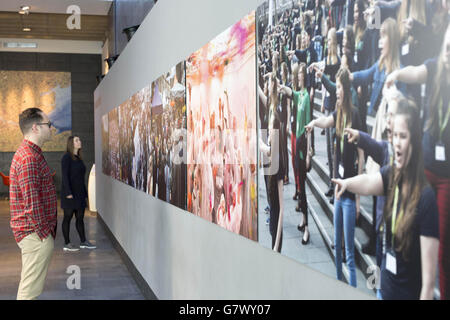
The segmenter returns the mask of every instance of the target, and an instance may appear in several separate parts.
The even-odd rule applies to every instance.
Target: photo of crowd
[[[255,44],[256,40],[255,27],[255,13],[253,12],[233,25],[190,56],[186,62],[187,110],[187,210],[228,230],[254,240],[258,238],[257,227],[256,116],[256,103]]]
[[[109,155],[110,175],[113,179],[120,180],[120,155],[119,132],[119,112],[118,108],[113,108],[115,109],[110,110],[108,114],[109,151]]]
[[[102,159],[103,173],[231,231],[304,263],[322,246],[331,265],[331,275],[380,299],[450,299],[450,107],[450,29],[449,24],[450,0],[392,0],[388,1],[356,0],[267,0],[253,12],[243,18],[116,108],[102,118]],[[370,288],[368,270],[373,267],[379,270],[377,281]]]
[[[298,242],[305,246],[311,242],[309,228],[317,218],[311,219],[311,201],[307,196],[314,183],[305,183],[311,180],[311,162],[316,164],[313,171],[319,170],[318,160],[323,150],[323,168],[328,169],[327,188],[314,196],[328,199],[320,208],[326,208],[331,204],[332,248],[337,278],[357,288],[357,269],[361,269],[361,260],[375,262],[380,271],[379,283],[373,289],[379,299],[449,299],[450,295],[450,131],[449,120],[450,64],[450,28],[448,24],[450,5],[449,0],[398,0],[382,1],[350,0],[328,0],[280,1],[268,0],[257,9],[258,44],[257,49],[259,151],[277,165],[277,170],[265,174],[259,186],[267,200],[267,222],[272,249],[282,253],[283,235],[283,217],[291,203],[282,191],[290,187],[295,191],[289,195],[297,204],[295,210],[301,212],[298,224]],[[372,224],[367,233],[368,241],[357,248],[355,228],[365,224]],[[363,217],[363,206],[368,215]],[[347,273],[344,280],[344,267]]]
[[[149,155],[149,139],[151,128],[150,88],[145,86],[143,89],[136,93],[125,102],[119,106],[119,123],[120,131],[119,135],[120,147],[120,173],[121,181],[143,192],[147,192],[148,163]]]
[[[186,145],[186,116],[185,93],[185,62],[180,62],[168,72],[153,82],[151,86],[151,108],[152,112],[151,127],[151,132],[149,136],[149,162],[151,169],[149,172],[148,189],[148,193],[162,200],[170,203],[182,209],[186,209]]]
[[[101,125],[102,123],[102,172],[106,175],[110,176],[110,166],[109,141],[108,120],[108,114],[106,114],[102,116]]]

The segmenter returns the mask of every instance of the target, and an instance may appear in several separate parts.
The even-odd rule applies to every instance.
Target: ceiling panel
[[[112,2],[111,0],[0,0],[0,11],[18,12],[21,5],[27,5],[31,6],[30,12],[39,13],[56,13],[63,14],[67,13],[67,8],[71,5],[75,5],[79,6],[81,10],[81,14],[94,15],[107,15]]]
[[[81,29],[76,29],[70,30],[67,26],[67,21],[70,15],[66,14],[42,13],[32,13],[23,16],[15,12],[0,12],[0,38],[29,38],[52,39],[81,40],[104,41],[106,37],[106,33],[108,29],[108,16],[100,15],[81,15]],[[22,27],[30,27],[32,32],[24,32]]]

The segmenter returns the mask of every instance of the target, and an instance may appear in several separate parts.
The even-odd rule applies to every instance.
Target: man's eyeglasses
[[[48,125],[49,128],[51,128],[52,124],[52,122],[50,121],[43,123],[37,123],[37,125]]]

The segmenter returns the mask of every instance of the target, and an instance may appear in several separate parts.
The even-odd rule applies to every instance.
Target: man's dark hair
[[[43,121],[42,110],[38,108],[29,108],[25,110],[19,115],[19,125],[21,130],[24,135],[28,133],[34,124],[39,123]]]

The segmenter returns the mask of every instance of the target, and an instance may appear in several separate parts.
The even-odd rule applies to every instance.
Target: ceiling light
[[[24,27],[23,30],[25,32],[30,32],[31,30],[32,29],[28,27]]]
[[[26,5],[22,6],[21,6],[19,11],[18,13],[22,15],[27,15],[29,14],[30,6]]]

